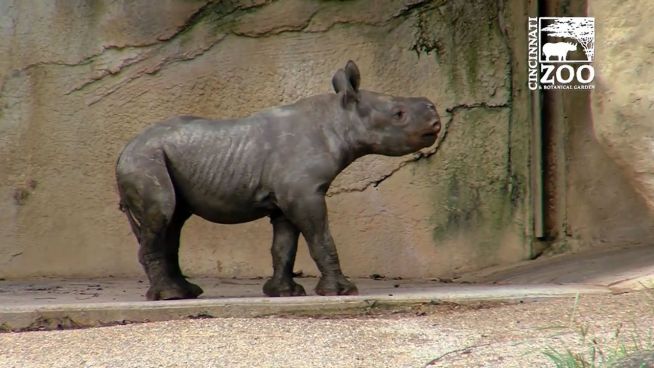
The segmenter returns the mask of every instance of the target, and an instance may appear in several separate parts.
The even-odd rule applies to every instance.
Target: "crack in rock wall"
[[[462,271],[524,259],[528,252],[524,239],[525,182],[511,182],[515,174],[511,159],[511,115],[516,108],[512,100],[511,53],[501,26],[501,2],[470,3],[462,0],[305,1],[301,0],[160,1],[156,3],[121,1],[26,2],[15,0],[0,3],[0,52],[10,57],[0,59],[0,177],[6,178],[0,184],[0,277],[54,275],[77,276],[140,275],[136,242],[122,213],[118,211],[113,169],[118,154],[127,141],[151,123],[176,115],[189,114],[217,118],[237,117],[319,93],[331,93],[330,77],[348,59],[356,60],[362,72],[362,88],[398,95],[426,96],[436,102],[445,124],[438,143],[420,153],[397,158],[370,156],[358,160],[337,178],[329,192],[330,223],[346,274],[359,277],[373,273],[406,277],[452,276]],[[269,250],[272,232],[266,219],[243,225],[217,225],[193,218],[183,230],[181,264],[188,275],[265,276],[271,273]],[[296,269],[315,275],[315,267],[302,243]]]

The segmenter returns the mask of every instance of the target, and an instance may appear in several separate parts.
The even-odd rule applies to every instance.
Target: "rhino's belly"
[[[269,215],[272,211],[250,206],[231,206],[229,205],[219,204],[215,206],[205,205],[192,207],[193,213],[211,222],[226,224],[233,224],[249,222]]]
[[[224,183],[217,185],[199,180],[185,180],[174,180],[173,184],[178,198],[192,213],[212,222],[230,224],[253,221],[270,214],[277,209],[273,194],[251,186],[244,182],[239,184],[232,182]]]
[[[276,205],[267,199],[259,200],[254,196],[240,196],[236,195],[230,196],[194,193],[180,193],[185,204],[192,213],[212,222],[228,224],[242,223],[252,221],[269,215],[277,209]]]

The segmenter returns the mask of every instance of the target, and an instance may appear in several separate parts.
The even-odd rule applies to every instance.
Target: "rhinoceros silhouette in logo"
[[[550,57],[555,56],[558,61],[567,61],[567,53],[570,51],[575,51],[577,48],[577,44],[565,42],[559,42],[557,43],[547,43],[542,46],[542,51],[545,56],[545,61],[550,61]]]

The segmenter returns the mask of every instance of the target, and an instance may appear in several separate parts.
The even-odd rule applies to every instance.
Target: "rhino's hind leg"
[[[295,260],[299,235],[299,230],[281,214],[276,214],[271,217],[271,222],[273,226],[273,242],[271,250],[273,261],[274,275],[264,285],[263,290],[266,295],[271,297],[286,296],[302,296],[306,295],[304,288],[293,280],[293,268]]]
[[[175,213],[169,215],[155,203],[149,211],[149,221],[144,224],[147,231],[142,232],[139,253],[139,259],[145,270],[150,282],[150,287],[146,294],[147,300],[161,300],[195,298],[204,292],[200,287],[187,281],[181,272],[178,259],[179,240],[182,227],[188,216]]]
[[[195,298],[204,292],[199,286],[187,281],[180,268],[179,261],[179,251],[181,230],[185,222],[190,216],[190,212],[184,210],[177,199],[175,212],[165,232],[165,237],[163,250],[165,253],[165,259],[167,263],[167,269],[168,275],[172,282],[164,283],[164,288],[154,289],[151,287],[149,291],[154,297],[150,300],[165,299],[176,299]],[[173,287],[168,290],[165,285]]]
[[[186,280],[180,270],[178,259],[179,239],[182,226],[190,214],[183,210],[177,200],[174,188],[163,159],[160,165],[154,165],[151,159],[146,165],[139,165],[139,170],[132,175],[128,174],[122,174],[119,179],[119,185],[122,205],[127,211],[140,244],[139,253],[139,261],[143,266],[150,283],[150,287],[146,294],[147,300],[176,299],[195,298],[202,293],[202,289]]]

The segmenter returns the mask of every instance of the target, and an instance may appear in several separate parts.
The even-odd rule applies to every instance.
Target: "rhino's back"
[[[212,221],[224,223],[232,223],[249,221],[266,215],[272,208],[265,184],[261,180],[269,147],[263,141],[262,130],[257,121],[247,120],[234,120],[216,121],[194,117],[187,116],[176,118],[151,126],[127,145],[119,160],[117,171],[128,169],[137,170],[145,165],[160,165],[169,173],[176,195],[192,212]]]

